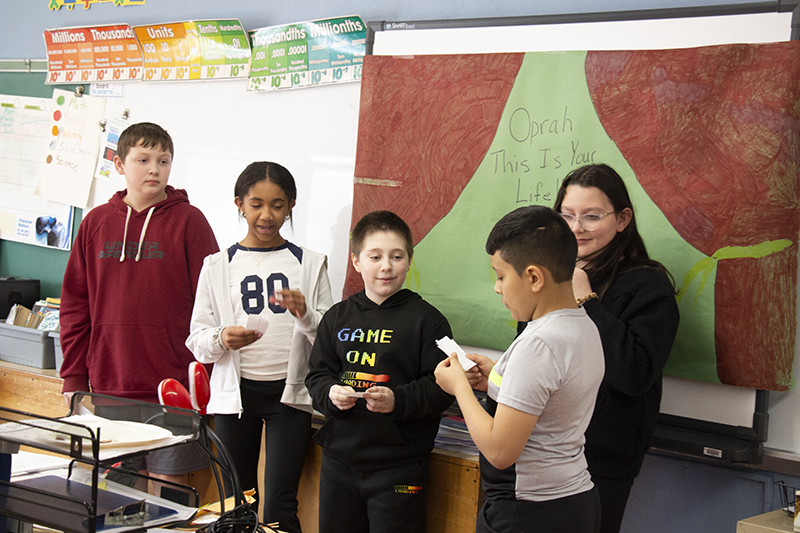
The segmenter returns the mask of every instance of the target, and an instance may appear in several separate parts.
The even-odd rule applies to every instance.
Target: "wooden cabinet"
[[[434,450],[431,455],[427,502],[428,506],[427,529],[428,533],[465,533],[474,532],[478,509],[483,500],[480,482],[480,475],[477,457],[453,452]],[[318,533],[318,516],[319,478],[321,455],[321,449],[313,442],[308,451],[298,493],[299,515],[304,533]]]

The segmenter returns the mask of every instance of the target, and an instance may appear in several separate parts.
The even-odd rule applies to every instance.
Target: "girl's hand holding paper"
[[[252,330],[239,326],[230,326],[224,328],[221,333],[222,341],[227,348],[231,350],[237,350],[252,343],[261,338],[262,334],[257,330]]]
[[[299,318],[304,316],[307,310],[305,297],[300,291],[289,289],[282,289],[270,297],[270,303],[274,304],[278,304],[283,308],[288,310],[293,315]]]

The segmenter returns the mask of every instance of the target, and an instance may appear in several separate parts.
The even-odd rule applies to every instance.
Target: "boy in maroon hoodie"
[[[109,202],[90,211],[83,219],[66,267],[61,296],[61,340],[64,358],[60,373],[64,381],[63,391],[68,401],[74,391],[88,391],[125,398],[158,403],[157,388],[162,379],[172,377],[188,387],[188,365],[195,359],[184,343],[187,338],[197,282],[204,257],[219,250],[214,234],[203,214],[189,203],[187,193],[168,185],[174,150],[170,135],[157,124],[139,123],[130,126],[120,134],[114,163],[117,172],[125,176],[127,188],[114,194]],[[191,444],[149,453],[139,469],[161,479],[186,484],[188,473],[205,467],[208,462],[198,446]],[[125,419],[131,416],[106,413],[98,405],[97,415]]]

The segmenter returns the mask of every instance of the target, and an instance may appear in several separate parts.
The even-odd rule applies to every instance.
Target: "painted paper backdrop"
[[[669,375],[761,389],[790,390],[796,333],[799,139],[800,121],[800,42],[652,51],[564,52],[398,57],[369,55],[364,61],[352,223],[374,209],[393,209],[411,225],[415,240],[415,256],[406,283],[448,316],[458,343],[504,350],[515,336],[515,324],[493,290],[494,276],[483,244],[494,223],[507,212],[526,204],[552,205],[560,182],[570,170],[588,163],[608,163],[621,174],[632,197],[640,230],[652,257],[664,263],[676,280],[682,324],[666,371]],[[349,268],[343,297],[362,289],[360,277]]]

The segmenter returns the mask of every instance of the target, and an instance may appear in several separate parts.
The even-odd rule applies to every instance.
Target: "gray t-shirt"
[[[498,403],[539,417],[522,453],[516,463],[515,495],[517,500],[545,501],[577,494],[593,488],[583,450],[584,434],[592,415],[597,394],[604,372],[604,360],[601,340],[596,327],[583,308],[557,310],[527,324],[525,329],[496,363],[489,380],[488,395]]]

